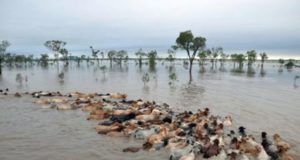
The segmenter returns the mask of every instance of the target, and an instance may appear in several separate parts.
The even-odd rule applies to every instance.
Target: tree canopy
[[[54,52],[59,52],[63,47],[64,49],[64,47],[67,43],[63,41],[57,40],[49,40],[45,42],[44,45],[45,47]]]
[[[255,50],[249,50],[251,51],[247,51],[246,55],[247,53],[248,65],[252,65],[252,62],[253,64],[256,60],[257,56],[257,54]]]
[[[11,45],[9,41],[5,40],[3,40],[2,42],[1,40],[0,47],[0,54],[4,54],[5,53],[7,48]]]
[[[196,54],[200,48],[200,50],[203,50],[206,46],[206,38],[202,37],[194,37],[194,36],[190,30],[182,32],[181,31],[176,41],[176,46],[174,46],[174,48],[178,48],[186,51],[189,58],[190,64],[189,71],[190,77],[190,81],[192,81],[192,67],[193,61],[195,58]]]

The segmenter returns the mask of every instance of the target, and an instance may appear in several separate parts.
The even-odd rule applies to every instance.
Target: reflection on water
[[[206,107],[210,107],[213,113],[224,115],[231,114],[235,121],[236,125],[244,125],[252,133],[258,136],[260,131],[268,131],[272,134],[278,132],[293,145],[295,155],[300,152],[300,117],[299,98],[300,92],[298,78],[294,77],[300,74],[300,68],[287,69],[276,64],[265,63],[263,69],[259,64],[241,67],[237,64],[226,62],[222,65],[217,65],[209,63],[205,65],[194,64],[193,71],[194,81],[189,83],[188,65],[182,61],[168,62],[158,61],[153,69],[147,64],[140,65],[134,61],[118,64],[102,61],[94,63],[90,61],[81,61],[79,62],[72,62],[67,66],[53,62],[46,65],[28,64],[26,68],[13,65],[4,67],[3,74],[0,78],[0,89],[9,88],[13,91],[32,91],[43,90],[67,92],[77,91],[106,93],[111,92],[125,92],[133,99],[155,100],[159,103],[165,102],[171,105],[176,111],[183,110],[195,110]],[[137,143],[125,139],[112,140],[104,136],[94,135],[92,129],[95,123],[84,121],[86,115],[80,111],[60,112],[44,110],[34,105],[24,97],[16,101],[12,98],[0,97],[1,110],[0,115],[0,158],[9,159],[42,159],[55,155],[53,159],[167,159],[163,152],[143,152],[135,154],[123,154],[121,150],[130,144]],[[115,153],[112,155],[103,155],[99,153]],[[148,74],[148,78],[143,81],[144,74]],[[32,156],[26,158],[26,154]],[[39,152],[35,151],[40,148]]]

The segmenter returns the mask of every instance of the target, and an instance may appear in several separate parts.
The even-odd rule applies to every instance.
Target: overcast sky
[[[0,0],[0,12],[1,16],[0,33],[0,40],[9,40],[12,44],[9,51],[22,52],[44,52],[48,50],[42,45],[46,40],[59,39],[67,42],[67,48],[74,51],[85,50],[91,45],[104,50],[117,48],[134,49],[142,48],[165,49],[174,43],[180,31],[191,30],[195,36],[202,36],[207,37],[207,46],[222,46],[226,50],[246,50],[250,49],[265,50],[284,50],[293,52],[293,54],[300,54],[300,0]]]

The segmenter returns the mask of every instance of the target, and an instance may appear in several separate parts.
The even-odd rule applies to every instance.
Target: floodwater
[[[242,73],[232,72],[234,64],[227,62],[222,68],[219,64],[213,67],[210,63],[201,68],[197,63],[193,67],[193,82],[188,84],[188,69],[180,60],[173,64],[166,62],[157,62],[156,67],[151,69],[146,65],[139,67],[133,60],[121,65],[117,64],[110,66],[109,62],[103,62],[98,63],[83,62],[80,66],[74,61],[68,67],[58,66],[54,64],[43,67],[29,64],[25,67],[4,67],[3,74],[0,78],[0,89],[9,88],[11,93],[18,91],[20,92],[45,90],[50,91],[60,91],[64,93],[75,91],[104,93],[113,92],[123,92],[128,94],[130,99],[137,99],[154,100],[160,103],[166,102],[176,111],[190,110],[194,111],[206,107],[211,108],[213,114],[217,114],[223,116],[232,115],[236,126],[244,125],[249,133],[259,137],[261,131],[266,131],[271,135],[277,132],[292,145],[292,153],[296,159],[300,159],[300,86],[300,80],[296,81],[294,77],[300,74],[300,67],[288,70],[284,67],[281,71],[278,64],[266,63],[262,71],[258,62],[249,70],[246,65]],[[32,103],[33,99],[26,95],[21,98],[0,95],[0,160],[36,159],[68,159],[77,160],[84,159],[89,160],[98,159],[168,159],[168,152],[164,151],[151,152],[123,153],[122,149],[129,146],[141,146],[143,142],[132,139],[107,137],[96,133],[93,128],[98,123],[85,120],[87,115],[80,110],[62,111],[43,109],[39,106]],[[142,76],[149,72],[149,82],[142,82]]]

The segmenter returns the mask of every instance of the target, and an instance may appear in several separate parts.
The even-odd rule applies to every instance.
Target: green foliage
[[[284,59],[279,59],[278,61],[281,65],[285,63]]]
[[[3,57],[3,61],[11,65],[12,63],[13,61],[14,63],[14,56],[16,55],[12,55],[9,53],[5,54]]]
[[[15,55],[14,57],[14,61],[18,63],[21,63],[26,61],[26,56],[24,55]]]
[[[284,65],[288,68],[291,68],[295,66],[294,60],[293,59],[289,59],[288,63]]]
[[[44,45],[47,48],[53,52],[54,52],[54,56],[56,59],[57,60],[60,53],[64,58],[66,61],[68,54],[67,48],[66,50],[64,47],[67,43],[63,41],[57,40],[49,40],[45,42]]]
[[[117,53],[117,51],[115,50],[111,50],[107,53],[107,57],[108,57],[110,61],[112,61]]]
[[[62,48],[61,50],[60,48],[59,54],[60,52],[63,58],[63,60],[67,60],[68,59],[68,55],[69,53],[67,49],[66,48]]]
[[[246,53],[247,55],[248,65],[252,65],[256,60],[257,54],[255,50],[250,50],[252,51],[247,51]]]
[[[25,60],[27,62],[32,62],[34,60],[34,56],[31,54],[32,55],[28,55]]]
[[[167,56],[166,60],[169,61],[173,62],[175,59],[176,50],[171,47],[172,48],[168,49],[167,54],[168,52],[168,58]]]
[[[199,49],[204,49],[204,48],[206,45],[206,39],[203,37],[194,37],[191,31],[189,29],[188,31],[180,32],[179,36],[176,40],[177,47],[180,49],[186,50],[189,58],[190,60],[194,60],[196,54]],[[191,56],[190,51],[194,51],[193,52]]]
[[[99,50],[94,50],[94,49],[91,45],[90,48],[92,52],[92,58],[93,56],[95,60],[96,58],[97,60],[98,56],[97,54],[101,51]]]
[[[226,54],[222,51],[220,54],[221,59],[220,60],[222,64],[223,62],[224,64],[225,60],[230,56]]]
[[[9,41],[3,40],[2,42],[1,40],[0,47],[0,56],[4,56],[2,55],[5,54],[7,48],[11,45]]]
[[[9,41],[3,40],[2,42],[1,40],[0,47],[0,76],[2,73],[2,64],[1,66],[3,59],[4,61],[4,55],[6,51],[6,50],[10,45]]]
[[[200,64],[202,64],[203,65],[205,61],[208,56],[208,50],[200,50],[198,54],[198,56],[200,60]]]
[[[180,33],[176,40],[176,44],[177,46],[173,48],[178,48],[186,51],[189,58],[190,64],[189,69],[190,81],[192,81],[192,65],[195,58],[196,54],[200,48],[200,50],[203,50],[205,48],[206,44],[206,38],[202,37],[194,37],[191,31],[189,29],[188,31],[180,32]],[[190,53],[191,52],[193,53]]]
[[[41,60],[42,64],[46,65],[44,64],[48,64],[48,58],[49,58],[48,54],[41,54],[40,62]]]
[[[121,64],[123,60],[129,59],[128,58],[128,56],[127,51],[123,50],[118,51],[114,50],[110,50],[107,54],[108,58],[109,58],[110,62],[114,61],[118,63],[119,64]]]
[[[214,60],[217,58],[218,58],[219,55],[223,53],[223,48],[221,47],[217,47],[215,48],[211,48],[212,55]]]
[[[231,59],[235,62],[239,63],[239,68],[241,68],[243,63],[246,59],[246,56],[243,54],[232,54],[231,57]]]
[[[149,63],[150,67],[154,67],[155,65],[155,61],[157,57],[157,53],[156,50],[151,50],[153,51],[150,51],[147,55],[149,59]]]
[[[262,53],[260,53],[260,55],[262,63],[264,63],[267,58],[268,60],[268,57],[266,53],[264,52]]]
[[[67,43],[63,41],[57,40],[49,40],[45,42],[44,45],[45,47],[54,52],[59,52]]]
[[[169,75],[169,79],[173,81],[177,80],[177,76],[176,73],[172,73]]]
[[[141,47],[135,54],[139,59],[138,61],[140,66],[142,65],[142,61],[143,57],[146,57],[148,55],[144,52],[143,51]]]
[[[122,62],[122,60],[124,60],[128,59],[128,56],[127,51],[123,50],[118,51],[115,55],[115,59],[120,65]]]

